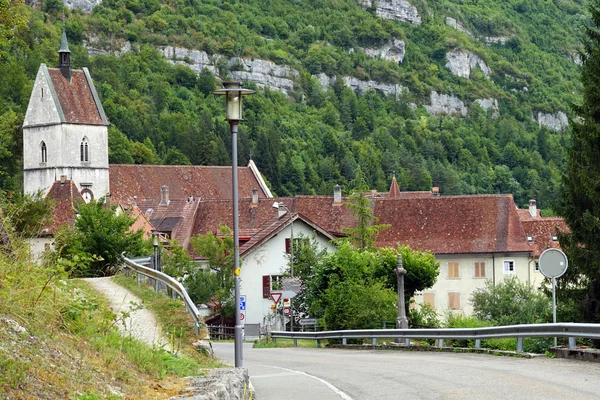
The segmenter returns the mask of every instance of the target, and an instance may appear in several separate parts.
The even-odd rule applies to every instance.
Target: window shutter
[[[264,275],[263,278],[263,298],[267,298],[266,299],[270,298],[270,293],[271,289],[270,282],[270,275]]]
[[[435,308],[435,293],[424,293],[424,303],[429,305]]]
[[[285,250],[286,254],[291,254],[291,242],[290,238],[286,238],[285,241]]]

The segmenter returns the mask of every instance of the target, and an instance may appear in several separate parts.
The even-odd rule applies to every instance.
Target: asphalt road
[[[308,399],[331,400],[442,399],[562,399],[600,399],[600,364],[542,357],[529,359],[473,354],[362,350],[284,348],[278,349],[252,349],[251,344],[244,344],[244,367],[248,368],[251,380],[258,400],[303,400]],[[226,363],[233,364],[233,343],[213,343],[216,355]]]

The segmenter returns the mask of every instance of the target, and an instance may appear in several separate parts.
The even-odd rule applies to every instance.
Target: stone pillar
[[[398,267],[394,270],[397,278],[398,309],[398,315],[396,323],[396,329],[408,329],[408,320],[406,316],[406,311],[404,293],[404,275],[406,274],[406,270],[403,267],[402,255],[398,253]],[[407,345],[411,342],[407,338],[405,342]],[[397,343],[401,342],[398,338]]]

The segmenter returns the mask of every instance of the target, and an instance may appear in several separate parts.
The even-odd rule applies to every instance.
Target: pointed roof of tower
[[[63,28],[62,34],[62,38],[60,47],[58,51],[60,53],[70,53],[69,46],[68,48],[68,43],[65,29]]]
[[[401,193],[395,175],[394,175],[392,180],[390,188],[388,197],[400,197],[401,195]]]

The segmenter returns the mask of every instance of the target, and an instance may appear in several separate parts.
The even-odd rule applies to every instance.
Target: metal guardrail
[[[417,329],[385,329],[328,331],[316,332],[291,332],[275,331],[271,333],[272,339],[283,338],[289,338],[294,339],[294,345],[297,346],[297,339],[307,339],[317,340],[318,346],[323,339],[342,339],[342,343],[346,344],[348,339],[372,339],[372,344],[376,345],[376,340],[382,338],[404,339],[405,343],[409,344],[411,339],[436,339],[438,346],[442,347],[444,339],[475,340],[475,348],[481,348],[481,339],[502,338],[517,338],[517,352],[523,352],[523,338],[530,337],[567,337],[569,341],[569,348],[575,348],[576,337],[600,339],[600,324],[568,323],[552,323],[550,324],[537,324],[474,328]]]
[[[148,263],[150,258],[149,257],[143,258],[131,259],[124,257],[125,268],[128,268],[134,271],[138,274],[138,283],[140,280],[140,275],[143,275],[161,282],[170,288],[182,298],[188,311],[192,316],[195,322],[195,327],[196,333],[198,336],[203,321],[196,306],[192,301],[183,285],[175,279],[164,273],[144,266],[139,263],[143,262]]]

